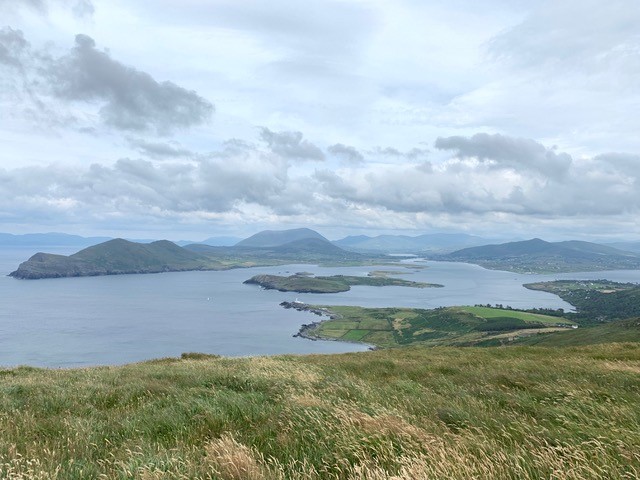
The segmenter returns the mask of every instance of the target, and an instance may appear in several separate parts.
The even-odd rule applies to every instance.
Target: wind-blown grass
[[[218,478],[223,479],[428,479],[508,478],[599,479],[634,478],[640,477],[640,348],[638,344],[613,344],[587,347],[556,349],[533,347],[491,348],[409,348],[330,356],[290,356],[231,359],[192,355],[125,366],[70,370],[13,369],[0,372],[0,478],[73,479],[99,478],[188,479]]]

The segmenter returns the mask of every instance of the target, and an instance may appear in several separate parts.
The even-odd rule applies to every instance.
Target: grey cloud
[[[437,148],[454,149],[459,157],[474,157],[481,163],[454,162],[441,164],[436,169],[430,162],[389,166],[381,168],[367,167],[340,174],[327,171],[316,172],[315,177],[324,195],[333,198],[340,198],[362,208],[383,209],[400,214],[409,213],[432,215],[513,215],[522,218],[599,218],[633,212],[640,213],[640,156],[624,154],[606,154],[575,162],[566,154],[547,149],[533,140],[519,139],[481,134],[469,138],[451,137],[437,141]],[[496,161],[501,168],[485,168],[488,160]],[[548,174],[562,174],[562,181],[555,181]],[[531,175],[532,170],[547,173],[544,175]]]
[[[29,44],[25,39],[22,31],[13,29],[7,26],[0,29],[0,64],[8,65],[13,67],[22,68],[22,62],[21,57],[28,48]]]
[[[16,10],[24,7],[33,9],[42,12],[46,12],[46,7],[47,3],[46,0],[0,0],[0,9]]]
[[[441,150],[453,151],[455,156],[462,158],[477,158],[480,162],[493,161],[501,168],[512,168],[518,170],[524,169],[537,172],[551,176],[561,176],[569,169],[572,163],[572,159],[567,153],[558,153],[531,139],[515,138],[497,134],[492,135],[484,133],[480,133],[470,137],[455,136],[446,138],[440,137],[435,141],[435,147]]]
[[[154,130],[160,134],[167,134],[178,128],[183,128],[201,124],[208,120],[214,110],[213,105],[192,91],[187,90],[171,82],[159,82],[146,73],[125,65],[111,58],[108,53],[96,49],[94,40],[89,36],[80,34],[76,36],[76,44],[70,54],[52,62],[47,69],[54,95],[62,99],[86,102],[100,101],[105,102],[100,111],[101,117],[105,123],[118,129],[136,131]]]
[[[296,131],[274,132],[263,126],[260,130],[261,139],[268,145],[272,152],[289,159],[304,160],[321,161],[325,160],[325,156],[321,149],[307,140],[303,138],[303,133]]]
[[[188,25],[203,25],[261,34],[262,43],[276,42],[294,52],[293,57],[326,57],[335,62],[337,58],[347,56],[354,47],[366,42],[366,33],[371,31],[376,21],[375,14],[372,8],[366,5],[336,0],[328,0],[320,4],[274,0],[268,3],[258,0],[247,0],[240,2],[232,0],[222,0],[215,2],[190,2],[189,9],[172,0],[161,0],[158,7],[148,14],[159,16],[174,23],[179,22]]]
[[[95,12],[95,8],[93,4],[90,0],[78,0],[73,7],[72,10],[75,15],[79,17],[88,17],[92,16]]]
[[[25,216],[31,215],[33,210],[57,211],[70,216],[145,215],[149,218],[180,215],[201,211],[212,212],[226,212],[234,210],[238,204],[245,202],[252,203],[266,202],[280,195],[287,180],[286,171],[277,164],[262,160],[246,161],[203,160],[198,162],[164,162],[156,164],[146,160],[124,158],[109,166],[94,164],[86,168],[32,167],[8,171],[0,171],[0,199],[8,212],[25,212]]]
[[[138,138],[128,138],[129,144],[140,152],[152,158],[160,159],[165,158],[169,158],[190,157],[194,155],[193,152],[181,147],[179,143],[175,142],[153,142]]]
[[[290,171],[290,163],[273,153],[234,139],[215,153],[188,158],[166,157],[161,163],[142,159],[122,158],[111,166],[93,165],[86,167],[33,167],[11,170],[0,170],[0,202],[3,206],[2,218],[32,218],[46,212],[67,218],[146,218],[147,222],[167,222],[169,218],[187,222],[196,215],[233,215],[239,218],[257,211],[263,216],[290,221],[297,218],[326,219],[336,218],[390,225],[400,222],[410,226],[412,219],[448,218],[452,223],[461,218],[474,218],[477,223],[488,217],[521,223],[561,219],[564,225],[570,222],[607,222],[613,217],[640,215],[640,184],[638,176],[640,157],[621,153],[609,153],[572,162],[562,183],[531,174],[529,170],[491,169],[478,162],[446,162],[435,166],[427,162],[388,164],[355,164],[336,171],[323,168],[306,174],[301,168]]]
[[[324,188],[324,193],[328,193],[333,198],[341,198],[349,200],[353,200],[357,195],[357,191],[355,187],[349,184],[348,179],[342,177],[335,172],[327,169],[317,169],[313,175],[313,179],[319,183]]]
[[[613,153],[613,152],[595,156],[593,160],[598,163],[601,163],[609,166],[609,169],[624,172],[624,174],[635,179],[636,181],[640,181],[640,155],[623,153]]]
[[[221,150],[208,153],[209,158],[228,158],[237,157],[246,158],[256,151],[257,147],[253,144],[244,140],[233,138],[223,142]]]
[[[11,11],[15,11],[21,8],[28,8],[36,11],[41,14],[46,15],[49,11],[50,5],[58,4],[64,7],[70,7],[72,12],[78,17],[84,17],[91,16],[95,13],[95,8],[91,0],[77,0],[73,2],[69,0],[0,0],[0,10],[4,9],[8,9]]]
[[[620,61],[627,66],[635,64],[634,69],[640,65],[634,58],[640,45],[640,38],[637,34],[637,26],[640,22],[640,9],[626,0],[612,0],[605,2],[598,0],[565,0],[542,2],[531,10],[522,22],[496,36],[489,44],[489,52],[496,58],[518,66],[539,69],[544,65],[551,66],[555,69],[562,69],[573,70],[577,69],[590,70],[598,66],[605,66]]]
[[[402,156],[402,154],[398,149],[391,147],[387,147],[383,148],[381,147],[377,147],[374,151],[379,154],[389,156],[394,156],[398,157]]]
[[[416,160],[420,158],[425,158],[429,155],[429,150],[415,147],[410,150],[404,152],[397,149],[393,147],[377,147],[371,151],[372,153],[383,156],[392,157],[403,158],[409,160]]]
[[[330,146],[327,149],[330,153],[336,156],[344,159],[352,163],[361,163],[365,161],[364,157],[355,147],[342,144],[338,143]]]

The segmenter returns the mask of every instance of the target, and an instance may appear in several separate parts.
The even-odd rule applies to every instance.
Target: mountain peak
[[[299,229],[277,230],[265,230],[237,243],[236,247],[275,247],[287,244],[299,240],[311,238],[328,241],[326,238],[317,232],[308,228],[297,228]]]

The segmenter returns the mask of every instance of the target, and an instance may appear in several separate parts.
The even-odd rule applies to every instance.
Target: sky
[[[0,0],[0,231],[14,234],[57,231],[76,234],[197,240],[218,235],[248,236],[260,230],[311,227],[333,239],[355,234],[458,232],[500,238],[582,239],[603,241],[640,240],[640,4],[635,0],[329,0],[315,2],[238,0]]]

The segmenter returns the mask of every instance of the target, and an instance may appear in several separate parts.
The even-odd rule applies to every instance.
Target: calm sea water
[[[189,272],[40,280],[34,281],[18,280],[5,276],[35,251],[3,248],[0,252],[0,366],[10,366],[22,364],[51,367],[73,367],[107,364],[120,364],[196,351],[232,356],[296,353],[332,353],[365,350],[367,346],[338,342],[312,341],[293,337],[301,325],[317,319],[311,314],[282,309],[279,305],[280,301],[298,299],[309,303],[372,306],[378,307],[395,306],[434,308],[440,306],[500,303],[518,308],[545,307],[571,309],[569,305],[554,295],[524,289],[523,283],[560,278],[594,279],[603,278],[627,282],[640,282],[640,271],[620,271],[554,275],[524,275],[488,270],[469,264],[431,262],[414,264],[429,267],[415,270],[409,262],[400,277],[411,280],[445,284],[445,288],[421,289],[398,287],[355,287],[349,292],[328,295],[294,294],[263,290],[241,282],[258,273],[289,274],[302,271],[324,274],[365,275],[374,268],[328,268],[306,265],[294,265],[213,272]],[[48,247],[41,250],[63,254],[72,253],[68,249]],[[379,267],[388,270],[399,270],[394,267]]]

